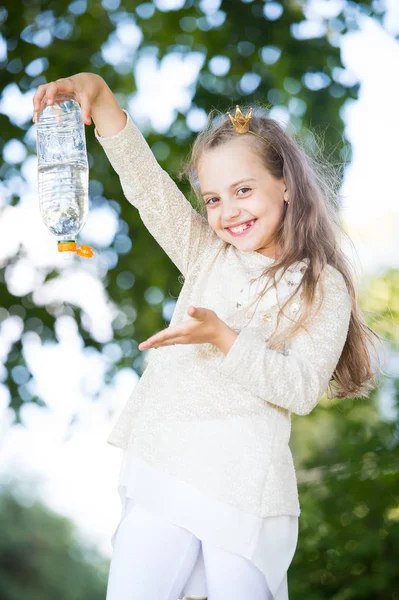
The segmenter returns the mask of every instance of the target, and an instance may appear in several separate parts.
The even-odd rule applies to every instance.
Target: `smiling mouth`
[[[226,228],[226,229],[232,236],[236,237],[245,235],[250,230],[251,230],[257,219],[253,219],[238,227],[230,228]]]

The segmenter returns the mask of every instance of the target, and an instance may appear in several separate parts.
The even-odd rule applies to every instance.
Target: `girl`
[[[315,408],[324,392],[336,398],[367,396],[375,383],[368,347],[372,332],[360,315],[350,269],[338,242],[341,229],[333,190],[298,144],[269,116],[237,112],[211,121],[194,143],[191,159],[184,169],[205,210],[198,213],[159,164],[127,111],[122,109],[102,77],[85,72],[38,87],[34,97],[35,120],[45,101],[52,103],[57,92],[75,92],[86,124],[95,123],[95,135],[118,175],[126,198],[138,209],[142,221],[185,278],[169,327],[138,345],[140,350],[152,349],[149,364],[107,439],[110,444],[123,449],[119,487],[122,504],[122,517],[112,538],[113,548],[106,600],[175,600],[184,594],[216,600],[288,600],[287,571],[296,550],[300,510],[295,470],[290,448],[291,414],[307,415]]]

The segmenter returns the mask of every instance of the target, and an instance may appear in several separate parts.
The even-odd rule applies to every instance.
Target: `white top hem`
[[[231,505],[219,501],[202,493],[191,485],[150,465],[130,450],[125,450],[122,457],[118,489],[122,504],[122,519],[124,515],[127,498],[132,498],[138,503],[166,519],[190,531],[200,540],[205,539],[210,543],[247,558],[263,572],[270,590],[276,600],[288,600],[288,593],[286,575],[296,549],[298,537],[298,517],[290,515],[282,515],[262,518],[256,515],[244,512]],[[116,530],[112,537],[112,545],[115,539]]]

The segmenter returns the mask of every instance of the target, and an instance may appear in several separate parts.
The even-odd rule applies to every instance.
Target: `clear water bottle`
[[[40,212],[46,226],[57,238],[58,251],[65,253],[64,256],[73,256],[75,252],[80,256],[88,258],[94,256],[91,246],[76,246],[76,240],[87,219],[88,211],[88,191],[89,173],[86,147],[85,130],[80,107],[73,94],[56,94],[52,105],[48,105],[44,97],[37,124],[38,188]]]

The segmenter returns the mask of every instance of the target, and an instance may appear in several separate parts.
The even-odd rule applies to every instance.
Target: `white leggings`
[[[246,558],[202,542],[189,531],[174,524],[163,520],[160,516],[152,514],[129,498],[125,515],[118,526],[110,565],[106,600],[177,600],[183,596],[185,585],[193,570],[202,548],[202,553],[206,579],[206,595],[208,600],[273,600],[263,573]]]

